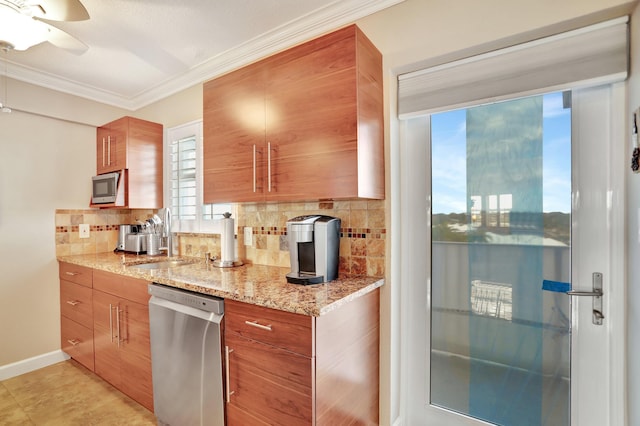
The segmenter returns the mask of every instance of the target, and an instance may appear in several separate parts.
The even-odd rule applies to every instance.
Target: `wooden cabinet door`
[[[229,332],[225,337],[225,343],[229,348],[229,391],[233,392],[228,403],[227,420],[228,425],[243,425],[247,415],[255,417],[268,424],[293,425],[309,425],[314,423],[314,396],[312,383],[314,367],[314,359],[245,338]]]
[[[96,165],[96,174],[108,173],[109,167],[108,151],[108,147],[109,129],[106,127],[98,127],[97,130],[96,155],[97,160]]]
[[[95,372],[100,376],[115,386],[120,388],[120,364],[119,345],[118,341],[121,337],[117,333],[118,327],[119,299],[112,295],[99,291],[93,290],[93,315],[95,362]]]
[[[109,124],[109,138],[110,146],[108,143],[109,165],[109,171],[117,171],[128,168],[128,150],[129,117],[123,117]]]
[[[121,299],[122,313],[121,331],[122,341],[120,349],[120,357],[121,387],[122,391],[153,412],[153,395],[150,342],[149,314],[147,305]]]
[[[124,117],[120,119],[97,128],[97,143],[96,147],[97,161],[97,174],[107,173],[121,170],[127,168],[127,146],[128,118]]]
[[[267,90],[267,141],[271,146],[271,171],[272,189],[266,197],[273,200],[294,200],[357,197],[358,173],[357,96],[355,43],[353,37],[347,37],[342,31],[310,42],[279,55],[270,68]],[[269,118],[272,113],[286,118],[286,121]]]
[[[204,152],[203,168],[204,178],[204,203],[260,201],[264,199],[263,191],[264,185],[264,160],[266,153],[264,148],[265,134],[265,97],[264,93],[265,69],[263,63],[257,63],[205,83],[203,112]]]

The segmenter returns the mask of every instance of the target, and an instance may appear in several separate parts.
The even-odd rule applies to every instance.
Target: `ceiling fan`
[[[45,41],[76,54],[84,53],[88,48],[84,43],[62,30],[53,25],[58,22],[89,20],[89,15],[86,9],[79,0],[0,0],[0,49],[5,51],[12,50],[25,50]]]

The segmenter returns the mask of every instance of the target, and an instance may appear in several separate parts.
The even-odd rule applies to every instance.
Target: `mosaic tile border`
[[[386,239],[386,229],[364,228],[341,228],[340,233],[340,237],[343,238],[382,239]],[[287,235],[287,232],[286,228],[280,227],[253,227],[252,234],[255,235]]]
[[[90,232],[113,231],[119,231],[119,225],[90,225]],[[55,233],[64,233],[79,232],[79,225],[71,225],[67,226],[56,226]]]

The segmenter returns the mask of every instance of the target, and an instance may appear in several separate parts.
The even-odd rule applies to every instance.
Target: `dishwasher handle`
[[[183,305],[175,302],[160,298],[152,295],[149,301],[149,306],[153,305],[174,311],[213,323],[220,324],[223,318],[223,314],[218,314]]]

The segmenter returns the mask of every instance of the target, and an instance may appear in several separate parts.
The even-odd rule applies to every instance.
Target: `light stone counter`
[[[168,285],[175,287],[279,310],[314,316],[320,316],[383,285],[384,279],[371,277],[343,277],[328,283],[305,286],[287,283],[285,275],[289,272],[288,268],[259,265],[246,265],[230,268],[220,268],[205,264],[203,260],[191,258],[178,258],[185,260],[185,264],[163,269],[141,269],[133,266],[142,263],[167,261],[167,257],[124,254],[108,252],[88,255],[58,256],[60,261]]]

